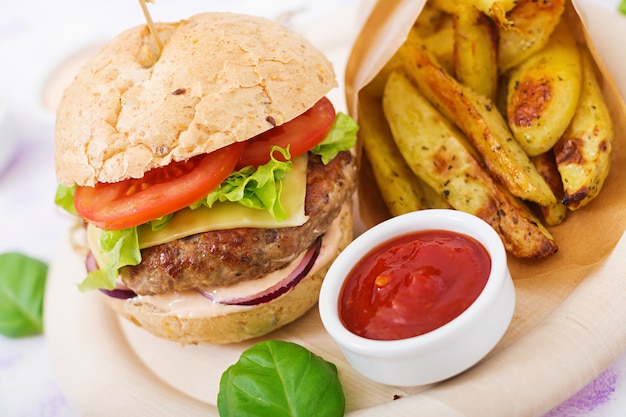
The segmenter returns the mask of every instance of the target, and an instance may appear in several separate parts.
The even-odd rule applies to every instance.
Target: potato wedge
[[[555,195],[560,200],[564,193],[561,178],[557,168],[554,153],[551,151],[532,157],[531,160],[539,173],[543,176]],[[559,201],[555,203],[547,206],[537,206],[542,215],[547,226],[555,226],[561,224],[565,219],[569,211],[566,206]]]
[[[454,74],[454,27],[448,27],[435,32],[424,38],[424,43],[434,56],[439,64],[450,74]]]
[[[383,97],[383,108],[394,138],[403,156],[413,171],[438,192],[442,194],[453,208],[473,214],[485,220],[496,230],[502,239],[506,248],[515,256],[526,258],[538,258],[547,256],[557,251],[557,246],[550,233],[522,202],[513,196],[486,172],[471,151],[471,146],[463,134],[435,109],[404,74],[394,72],[389,76]]]
[[[557,143],[554,148],[557,166],[562,178],[565,194],[562,201],[570,210],[576,210],[586,205],[595,198],[600,191],[609,172],[614,138],[614,128],[608,109],[604,101],[596,75],[594,61],[587,50],[581,50],[583,77],[582,89],[577,108],[571,123],[563,136]]]
[[[398,52],[404,61],[404,69],[424,96],[441,112],[464,132],[481,155],[484,162],[492,175],[505,185],[510,192],[517,197],[543,205],[555,204],[556,199],[546,182],[539,174],[510,131],[504,118],[497,110],[493,102],[459,83],[436,64],[415,32],[411,33]]]
[[[473,5],[460,3],[456,8],[453,14],[454,22],[454,76],[460,83],[485,96],[492,100],[495,100],[498,83],[497,52],[498,37],[497,28],[491,19]]]
[[[562,135],[569,124],[576,110],[581,88],[581,67],[578,46],[566,23],[562,21],[555,30],[546,46],[512,70],[508,86],[507,109],[507,119],[514,136],[528,155],[533,156],[548,152]]]
[[[516,5],[507,15],[510,25],[501,28],[498,50],[498,65],[500,73],[504,73],[524,61],[547,44],[550,36],[560,21],[565,9],[565,0],[548,0],[544,1],[530,0],[518,0]]]
[[[359,100],[359,119],[360,129],[358,134],[366,155],[372,167],[372,171],[382,197],[390,214],[394,216],[422,209],[437,207],[446,207],[447,205],[441,197],[437,197],[437,201],[433,202],[432,197],[435,193],[411,171],[397,148],[383,114],[380,101],[371,96],[361,93]]]
[[[448,13],[453,14],[457,5],[469,5],[473,6],[488,16],[500,25],[508,25],[508,20],[505,14],[515,7],[517,0],[436,0],[432,0],[433,6]]]
[[[449,14],[440,8],[435,7],[432,1],[427,1],[417,18],[414,24],[414,28],[421,36],[426,37],[431,35],[436,32],[448,27],[452,26]]]

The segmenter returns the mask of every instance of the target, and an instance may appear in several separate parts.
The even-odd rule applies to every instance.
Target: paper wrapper
[[[539,415],[567,398],[592,379],[626,348],[626,327],[622,324],[626,315],[626,273],[621,271],[626,268],[626,243],[619,244],[626,226],[626,188],[624,180],[626,161],[626,107],[614,79],[609,72],[599,53],[598,43],[594,43],[582,20],[592,19],[599,9],[587,8],[581,15],[581,6],[568,2],[564,16],[580,43],[586,43],[599,68],[601,85],[615,127],[615,142],[611,171],[599,196],[586,207],[570,214],[562,225],[550,228],[559,247],[558,253],[542,260],[521,260],[509,256],[509,264],[517,292],[517,307],[509,331],[483,364],[461,376],[409,398],[412,415],[493,415],[522,416]],[[369,83],[402,44],[425,2],[412,0],[385,0],[372,5],[371,12],[355,42],[346,70],[346,100],[350,114],[356,118],[359,91]],[[389,217],[372,175],[368,162],[359,151],[360,161],[358,200],[361,220],[367,228]],[[400,403],[392,405],[399,411],[406,409]],[[624,21],[618,16],[614,23],[623,25]],[[603,42],[618,41],[604,36]]]

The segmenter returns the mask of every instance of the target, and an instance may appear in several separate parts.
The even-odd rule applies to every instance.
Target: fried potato
[[[614,136],[614,130],[608,109],[604,101],[596,75],[593,60],[587,50],[581,50],[581,57],[583,72],[583,80],[581,93],[577,108],[571,123],[563,136],[557,143],[554,148],[557,166],[561,176],[565,193],[562,201],[571,210],[576,210],[586,205],[595,198],[600,191],[609,172]]]
[[[373,97],[362,93],[359,98],[359,119],[360,129],[358,133],[367,157],[371,164],[373,173],[381,195],[390,214],[394,216],[422,209],[438,207],[447,207],[446,201],[439,197],[411,171],[397,148],[383,114],[380,101]],[[432,201],[434,194],[437,201]]]
[[[454,24],[454,71],[455,77],[460,83],[489,98],[495,100],[498,82],[497,53],[498,34],[494,22],[476,7],[470,4],[460,3],[453,12]]]
[[[417,18],[414,24],[414,28],[421,36],[426,37],[445,28],[451,27],[452,25],[450,15],[443,10],[434,6],[432,1],[427,1]]]
[[[515,7],[517,0],[460,0],[431,0],[435,8],[442,10],[448,13],[453,14],[457,5],[469,5],[473,6],[488,16],[500,25],[508,25],[509,23],[506,14]]]
[[[439,64],[450,74],[454,74],[454,43],[455,45],[454,36],[454,27],[447,27],[431,34],[424,38],[424,43],[434,56]]]
[[[557,250],[557,246],[550,233],[522,202],[513,196],[487,173],[473,154],[471,146],[463,134],[432,106],[404,74],[393,72],[388,78],[383,97],[383,108],[394,138],[403,156],[413,171],[428,184],[444,196],[453,208],[473,214],[485,220],[496,230],[502,239],[506,248],[515,256],[526,258],[536,258],[548,256]]]
[[[524,61],[547,44],[550,36],[560,21],[565,8],[565,0],[538,1],[534,0],[518,0],[516,6],[506,15],[511,24],[500,29],[498,49],[498,65],[500,73],[504,73]]]
[[[538,173],[528,157],[514,138],[503,117],[497,110],[493,102],[459,83],[436,64],[415,32],[411,32],[408,38],[398,52],[404,61],[404,69],[424,96],[441,112],[458,126],[470,140],[481,156],[492,175],[505,185],[509,191],[517,197],[543,205],[555,204],[556,199],[546,182]]]
[[[546,46],[512,70],[509,81],[507,103],[507,119],[514,136],[528,155],[533,156],[548,152],[560,138],[569,124],[575,112],[581,88],[581,67],[578,46],[566,23],[562,21],[555,30]]]
[[[557,168],[554,154],[551,150],[542,154],[532,157],[531,160],[540,174],[546,181],[554,193],[558,200],[562,198],[564,193],[561,178]],[[547,226],[555,226],[561,224],[565,219],[569,211],[566,206],[558,201],[556,203],[546,206],[537,206],[542,215]]]

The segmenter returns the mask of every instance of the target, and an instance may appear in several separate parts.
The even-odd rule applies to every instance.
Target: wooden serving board
[[[604,262],[591,270],[570,294],[520,336],[516,327],[528,325],[518,313],[505,337],[488,357],[466,373],[434,386],[403,388],[386,386],[369,381],[354,371],[322,327],[316,307],[300,320],[269,336],[297,342],[337,365],[346,396],[349,416],[411,415],[482,416],[489,415],[538,416],[562,402],[595,377],[626,348],[626,330],[623,319],[626,315],[624,272],[626,253],[626,239],[622,238],[613,252]],[[50,270],[45,308],[46,336],[59,381],[70,403],[80,415],[101,416],[123,415],[127,416],[218,415],[215,406],[221,373],[237,360],[242,351],[257,341],[225,346],[184,346],[157,338],[125,321],[121,321],[106,307],[99,293],[80,294],[74,284],[84,275],[84,260],[73,252],[69,242],[63,242],[58,257]],[[528,291],[521,289],[518,293],[518,306],[523,305]]]

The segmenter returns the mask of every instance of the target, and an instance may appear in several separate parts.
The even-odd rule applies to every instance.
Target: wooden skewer
[[[146,0],[139,0],[140,4],[146,20],[151,33],[154,39],[160,54],[163,50],[163,46],[157,32],[146,4]],[[149,0],[147,1],[153,1]]]

